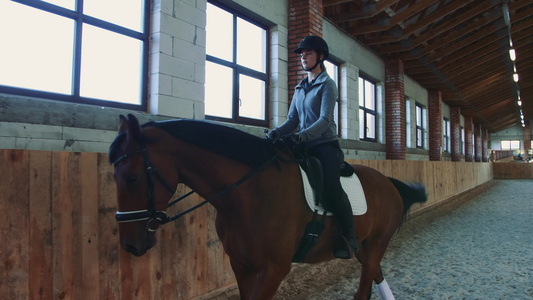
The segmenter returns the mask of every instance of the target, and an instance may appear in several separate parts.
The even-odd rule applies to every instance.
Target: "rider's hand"
[[[279,131],[275,129],[273,130],[269,133],[266,136],[267,139],[274,141],[278,139],[281,135]]]

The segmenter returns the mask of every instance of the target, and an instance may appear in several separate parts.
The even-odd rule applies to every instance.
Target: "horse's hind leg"
[[[379,296],[381,300],[394,300],[395,298],[387,282],[384,277],[380,266],[380,270],[374,281],[376,284],[376,288]]]
[[[370,299],[371,295],[372,287],[372,282],[380,277],[383,278],[380,265],[380,262],[384,254],[386,247],[377,242],[367,240],[363,242],[361,250],[357,257],[362,264],[362,268],[360,280],[358,290],[354,296],[354,300],[365,299]]]

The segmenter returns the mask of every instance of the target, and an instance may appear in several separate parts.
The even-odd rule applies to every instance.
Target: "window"
[[[18,1],[0,1],[0,40],[9,41],[9,47],[0,47],[0,92],[4,93],[113,107],[117,107],[140,110],[147,110],[148,53],[150,2],[142,0],[116,0],[111,2],[102,0],[82,1],[70,1],[54,0],[44,1],[16,0]]]
[[[444,118],[443,121],[443,148],[444,152],[451,152],[450,149],[450,122],[448,119]]]
[[[362,77],[359,77],[359,119],[360,139],[367,141],[376,142],[376,121],[377,117],[376,106],[376,87],[374,83]]]
[[[218,4],[208,3],[207,8],[206,43],[206,53],[205,113],[207,118],[238,123],[256,125],[268,125],[267,112],[268,103],[267,99],[268,95],[267,56],[267,28],[233,11]]]
[[[337,85],[338,90],[339,88],[339,69],[338,65],[331,61],[327,60],[323,62],[325,66],[328,74],[335,82]],[[339,108],[339,99],[337,99],[337,100],[334,111],[334,120],[336,124],[337,128],[337,134],[340,136],[341,133]]]
[[[411,108],[411,102],[406,96],[406,146],[407,148],[411,148]]]
[[[425,137],[426,119],[426,109],[420,105],[419,104],[415,104],[416,110],[416,147],[422,149],[424,149],[425,142],[424,135]]]
[[[501,150],[520,150],[520,140],[502,140],[501,143]]]
[[[461,154],[464,155],[465,153],[465,134],[464,127],[461,126]]]

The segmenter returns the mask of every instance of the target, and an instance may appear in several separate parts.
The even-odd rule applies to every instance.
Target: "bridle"
[[[169,217],[165,211],[160,211],[156,209],[154,186],[154,177],[157,178],[170,194],[174,196],[175,190],[164,179],[150,161],[146,146],[143,146],[141,149],[127,153],[121,156],[112,163],[115,166],[130,157],[135,155],[142,154],[147,177],[148,195],[148,208],[143,210],[129,211],[117,211],[115,217],[118,223],[136,222],[148,220],[146,226],[147,232],[155,232],[162,225],[176,220],[200,207],[229,192],[245,182],[261,171],[265,167],[279,157],[278,152],[260,166],[250,172],[233,184],[218,193],[198,204],[186,210],[171,217]],[[171,202],[169,202],[167,208],[172,206],[194,193],[194,191],[190,191]]]
[[[176,192],[162,177],[156,168],[154,168],[150,160],[146,147],[140,149],[120,156],[117,160],[112,163],[115,167],[120,163],[130,157],[138,154],[142,154],[147,177],[148,195],[148,208],[143,210],[129,211],[122,212],[117,210],[115,217],[118,223],[135,222],[148,220],[146,227],[146,231],[154,232],[158,229],[159,225],[169,222],[169,218],[165,211],[160,211],[156,209],[154,186],[154,177],[158,179],[168,192],[172,195]]]

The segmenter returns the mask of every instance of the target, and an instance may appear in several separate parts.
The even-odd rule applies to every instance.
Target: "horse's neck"
[[[179,152],[174,155],[180,159],[177,172],[181,182],[188,186],[205,199],[211,198],[234,184],[249,173],[252,169],[244,164],[235,160],[226,157],[191,145],[186,144],[185,148],[184,146],[177,147]],[[224,203],[215,198],[211,203],[218,209]],[[225,198],[226,195],[222,195],[216,198]]]

